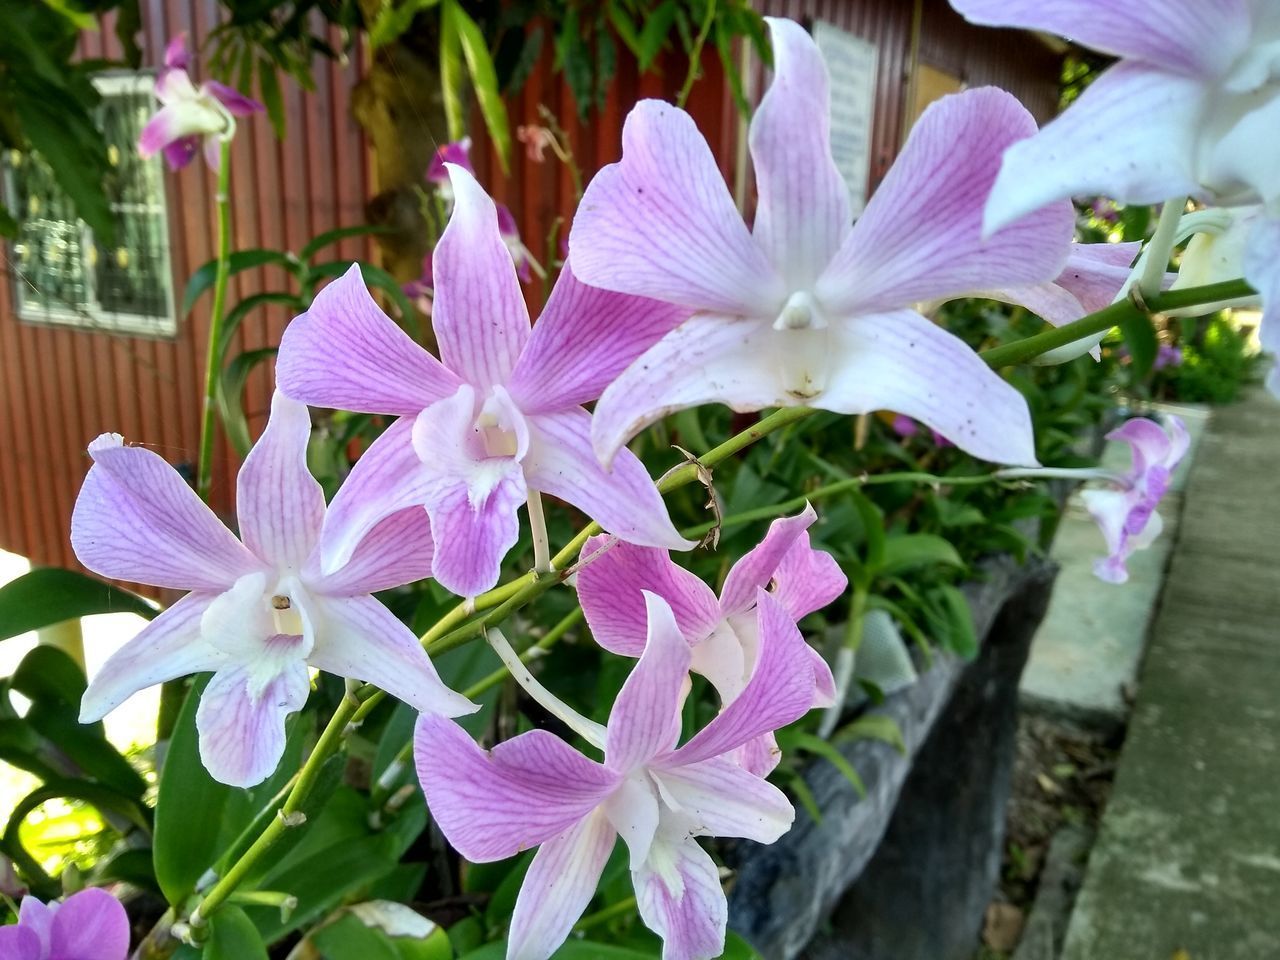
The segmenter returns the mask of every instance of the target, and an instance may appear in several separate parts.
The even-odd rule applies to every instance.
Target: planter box
[[[879,741],[859,740],[840,747],[867,785],[865,799],[827,761],[815,761],[804,774],[823,816],[817,823],[801,808],[792,831],[770,847],[741,842],[725,849],[726,862],[737,872],[729,897],[729,924],[770,960],[966,960],[972,955],[1000,867],[1017,717],[1018,680],[1033,636],[1046,608],[1057,568],[1042,558],[1018,566],[1010,556],[982,563],[983,580],[965,587],[982,645],[973,662],[940,652],[915,685],[888,697],[872,711],[893,717],[901,729],[908,750],[905,757]]]

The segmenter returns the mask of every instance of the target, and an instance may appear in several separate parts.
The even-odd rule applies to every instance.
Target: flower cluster
[[[1134,245],[1073,246],[1072,191],[1092,185],[1063,172],[1063,129],[1080,138],[1079,113],[1121,84],[1126,94],[1199,84],[1231,97],[1266,87],[1271,67],[1244,25],[1234,60],[1189,39],[1166,68],[1143,65],[1195,25],[1190,0],[1182,27],[1156,32],[1099,0],[1042,5],[1002,0],[955,0],[969,15],[1054,21],[1060,8],[1093,11],[1073,27],[1124,38],[1114,52],[1142,55],[1101,80],[1064,119],[1042,131],[1011,95],[989,87],[947,97],[925,111],[863,215],[853,224],[847,188],[832,160],[827,70],[813,40],[794,22],[769,18],[775,76],[749,127],[759,206],[747,227],[691,117],[665,102],[641,101],[625,121],[622,159],[593,178],[571,228],[568,260],[536,325],[529,322],[512,222],[475,181],[465,140],[442,147],[427,176],[447,202],[450,217],[414,294],[429,295],[438,356],[425,350],[379,309],[353,266],[289,325],[280,347],[270,420],[237,478],[237,538],[159,456],[110,434],[97,438],[73,519],[73,546],[84,565],[108,577],[190,591],[106,663],[85,692],[81,719],[95,721],[139,688],[198,671],[213,672],[196,715],[202,759],[215,778],[242,787],[262,782],[281,760],[286,716],[306,703],[312,669],[373,683],[420,710],[414,750],[427,803],[448,840],[471,861],[497,860],[537,846],[511,921],[508,957],[544,960],[563,942],[590,900],[618,836],[626,843],[641,918],[665,940],[664,957],[697,960],[721,953],[727,912],[716,865],[694,838],[716,835],[773,842],[793,821],[792,804],[764,778],[778,762],[777,729],[839,698],[830,668],[802,636],[797,622],[844,592],[845,574],[809,541],[814,509],[775,521],[762,542],[731,568],[718,595],[669,556],[688,548],[647,471],[626,442],[667,413],[713,402],[744,412],[803,404],[847,415],[887,410],[978,457],[1019,466],[1037,463],[1026,401],[968,346],[919,311],[959,295],[1021,302],[1059,326],[1112,302],[1128,284]],[[515,678],[601,761],[547,731],[529,731],[484,751],[453,719],[477,708],[442,683],[421,645],[372,593],[429,578],[467,600],[495,586],[526,507],[540,569],[547,565],[542,493],[582,510],[605,531],[582,547],[575,586],[595,641],[614,654],[638,658],[603,727],[577,714],[540,684],[496,631],[488,637]],[[1134,469],[1111,490],[1086,494],[1112,550],[1099,575],[1123,580],[1124,559],[1159,527],[1154,508],[1185,445],[1185,432],[1137,419],[1112,434],[1134,446]],[[165,104],[143,141],[178,158],[227,135],[234,106],[213,84],[194,89],[178,47],[157,90]],[[327,504],[305,461],[311,423],[306,404],[393,418]],[[1083,152],[1100,171],[1127,171],[1138,199],[1191,191],[1193,178],[1163,151],[1148,172],[1087,147]],[[1209,132],[1196,130],[1198,173],[1222,194],[1268,193],[1252,169],[1205,149]],[[682,745],[678,734],[691,671],[707,678],[720,696],[720,713]]]
[[[90,888],[68,897],[63,903],[44,903],[30,896],[22,898],[17,924],[0,927],[0,955],[7,960],[125,960],[129,949],[130,935],[128,919],[122,904],[103,889]]]

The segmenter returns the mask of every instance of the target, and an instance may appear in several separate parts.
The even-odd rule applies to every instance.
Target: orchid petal
[[[373,593],[430,578],[432,572],[433,546],[428,515],[423,507],[410,507],[382,519],[362,538],[348,561],[335,572],[326,576],[320,573],[319,553],[313,555],[304,570],[304,577],[320,592],[334,596],[355,596]]]
[[[191,58],[187,44],[187,31],[181,31],[170,39],[166,44],[164,58],[164,66],[169,69],[187,71],[191,65]]]
[[[224,590],[240,576],[262,565],[211,512],[173,467],[155,453],[142,447],[126,447],[118,434],[104,434],[88,445],[93,464],[77,498],[72,518],[71,541],[77,557],[88,568],[105,577],[177,589]]]
[[[793,806],[779,789],[728,760],[716,757],[690,764],[655,766],[654,771],[665,791],[695,823],[693,828],[696,835],[745,838],[761,843],[772,843],[789,830],[795,815]]]
[[[1052,205],[983,240],[983,204],[1000,169],[1000,150],[1036,132],[1035,120],[1013,96],[996,88],[980,88],[945,97],[929,106],[914,126],[903,149],[836,256],[815,286],[817,297],[829,315],[878,312],[904,307],[914,302],[954,296],[967,291],[1046,281],[1058,275],[1065,264],[1074,228],[1074,209],[1066,200]],[[1055,198],[1047,196],[1037,207]]]
[[[674,747],[680,730],[680,705],[691,658],[689,646],[681,633],[670,606],[660,596],[646,591],[644,597],[647,612],[648,636],[644,651],[614,702],[608,722],[606,742],[606,762],[610,769],[627,772],[647,762],[653,757]]]
[[[812,647],[808,647],[806,653],[809,659],[814,675],[814,695],[812,707],[816,709],[822,709],[835,705],[839,697],[838,690],[830,666],[822,655]]]
[[[735,618],[735,622],[721,621],[704,637],[698,640],[692,648],[691,671],[705,677],[717,692],[723,704],[727,704],[740,695],[748,680],[756,653],[757,641],[755,634],[754,617],[741,616]],[[738,631],[749,626],[750,635]]]
[[[1263,349],[1280,357],[1280,219],[1266,219],[1258,222],[1250,232],[1249,243],[1244,262],[1244,273],[1247,280],[1262,295],[1263,315],[1259,331],[1259,337]],[[1271,371],[1267,384],[1272,393],[1280,397],[1280,366]]]
[[[783,283],[759,245],[752,239],[732,199],[710,149],[689,114],[660,100],[642,100],[628,113],[623,130],[623,161],[604,167],[589,184],[574,219],[569,239],[570,260],[578,277],[585,283],[621,292],[663,300],[693,310],[711,310],[733,315],[759,312],[762,304],[781,304],[785,294]]]
[[[603,390],[637,357],[686,319],[690,311],[661,301],[617,293],[584,284],[575,277],[570,263],[565,264],[511,377],[510,391],[526,414],[558,411],[597,399]]]
[[[648,630],[647,607],[643,592],[647,591],[662,597],[671,608],[682,634],[694,643],[708,634],[720,619],[719,604],[713,591],[695,575],[674,563],[665,551],[620,542],[608,547],[609,537],[597,536],[588,540],[582,548],[576,584],[579,599],[593,638],[605,649],[624,656],[638,657],[644,650]]]
[[[161,71],[155,81],[152,92],[158,101],[163,105],[195,100],[199,97],[199,93],[185,67],[181,68],[167,68]]]
[[[987,233],[999,229],[1050,203],[1070,196],[1104,194],[1122,203],[1145,204],[1201,192],[1194,173],[1196,124],[1206,105],[1207,89],[1195,80],[1133,62],[1121,62],[1098,77],[1064,113],[1035,135],[1009,146],[987,204],[983,224]]]
[[[1269,85],[1254,95],[1265,100],[1252,109],[1246,109],[1237,120],[1228,111],[1223,119],[1234,119],[1229,128],[1220,134],[1212,145],[1201,176],[1206,184],[1212,184],[1220,196],[1247,196],[1260,198],[1270,211],[1279,213],[1280,188],[1280,149],[1273,134],[1280,122],[1280,101],[1273,96],[1274,87]],[[1253,107],[1253,100],[1246,100],[1248,105]]]
[[[471,862],[488,862],[506,858],[561,834],[585,818],[608,797],[618,783],[617,775],[586,758],[550,732],[536,730],[519,735],[486,752],[456,723],[430,713],[418,718],[414,741],[418,775],[431,813],[452,846]]]
[[[166,164],[170,170],[178,170],[188,165],[195,157],[199,151],[200,143],[200,137],[190,136],[169,143],[162,148],[162,153]]]
[[[194,673],[219,669],[229,661],[225,654],[201,638],[201,619],[212,598],[209,594],[189,594],[161,613],[108,659],[92,678],[82,699],[80,717],[82,723],[96,722],[136,692],[156,684]]]
[[[1105,435],[1107,440],[1129,443],[1134,459],[1134,469],[1143,472],[1150,466],[1165,463],[1169,458],[1173,448],[1170,436],[1157,422],[1144,417],[1132,417]]]
[[[54,913],[50,930],[49,960],[124,960],[129,950],[130,938],[130,925],[124,906],[106,891],[99,888],[88,888],[68,897]]]
[[[1250,28],[1250,0],[1126,0],[1122,4],[1109,0],[1072,0],[1053,2],[1042,0],[952,0],[952,6],[972,23],[1047,32],[1071,38],[1075,42],[1118,57],[1143,60],[1191,75],[1209,76],[1226,68],[1248,41]],[[1206,45],[1205,36],[1213,36],[1216,42]]]
[[[851,414],[889,408],[922,422],[971,455],[996,462],[1032,465],[1036,463],[1034,437],[1029,411],[1024,396],[992,370],[963,341],[911,310],[857,317],[835,324],[832,333],[835,376],[819,403],[824,409]]]
[[[778,518],[771,523],[764,539],[736,562],[726,576],[720,595],[720,604],[723,615],[728,616],[748,610],[755,602],[757,590],[768,586],[775,575],[783,559],[817,518],[816,511],[807,503],[802,512],[792,517]]]
[[[774,586],[772,592],[793,619],[797,621],[835,601],[846,589],[849,581],[832,554],[812,548],[808,530],[801,532],[792,546],[783,556],[772,576]]]
[[[589,815],[559,836],[544,843],[535,856],[523,881],[512,915],[506,956],[507,960],[547,960],[565,940],[595,894],[598,883],[614,846],[616,835],[603,813],[597,811]]]
[[[286,327],[275,368],[280,388],[288,396],[312,405],[359,412],[410,415],[456,392],[462,381],[419,345],[376,305],[363,280],[358,263],[353,265],[344,275],[325,286],[317,295],[309,308]]]
[[[1085,313],[1097,312],[1112,304],[1129,278],[1142,245],[1139,241],[1119,243],[1073,243],[1067,266],[1055,282],[1070,292],[1078,299]]]
[[[444,363],[477,387],[487,387],[507,381],[530,335],[529,316],[510,254],[499,232],[495,205],[469,172],[454,163],[447,165],[455,198],[451,217],[434,252],[434,293],[432,321]]]
[[[418,458],[412,443],[414,420],[402,418],[391,425],[361,456],[329,505],[321,535],[321,555],[325,574],[333,574],[350,560],[365,537],[389,516],[407,509],[421,509],[434,476]]]
[[[784,350],[787,332],[773,331],[768,323],[708,315],[695,315],[640,356],[605,390],[593,413],[592,438],[597,457],[608,466],[624,443],[647,426],[675,411],[713,402],[724,403],[739,413],[797,402],[786,395],[779,377],[779,351]]]
[[[273,395],[270,415],[264,432],[247,456],[237,478],[237,512],[241,535],[246,546],[273,567],[300,569],[318,542],[325,512],[325,501],[322,487],[310,473],[307,464],[307,450],[311,432],[311,420],[306,405],[290,399],[278,390]]]
[[[430,518],[435,551],[432,574],[443,587],[460,596],[473,597],[495,585],[500,575],[501,562],[519,536],[518,508],[526,501],[527,487],[520,462],[513,456],[486,456],[473,446],[476,442],[474,390],[465,385],[456,395],[423,411],[413,425],[413,443],[420,464],[431,464],[430,477],[423,500]]]
[[[782,752],[773,733],[766,733],[750,740],[730,756],[735,764],[745,771],[757,777],[767,777],[781,762]],[[819,704],[815,696],[815,708],[830,704]]]
[[[684,550],[692,549],[697,543],[682,538],[671,521],[663,499],[643,463],[629,451],[621,450],[607,472],[596,457],[591,444],[591,415],[581,407],[554,413],[544,413],[530,418],[531,442],[523,467],[529,486],[571,503],[597,521],[603,529],[625,541],[636,545]]]
[[[710,960],[723,953],[727,916],[727,904],[716,865],[709,855],[694,841],[679,833],[656,841],[648,864],[632,874],[640,915],[645,925],[663,939],[663,960]]]
[[[627,845],[632,869],[637,869],[647,857],[659,827],[661,814],[659,800],[647,775],[642,774],[622,780],[615,791],[603,806],[603,811],[615,830]]]
[[[54,902],[47,904],[29,895],[23,898],[19,907],[18,923],[35,934],[39,942],[42,956],[47,954],[51,945],[53,920],[58,905]]]
[[[201,760],[211,776],[219,782],[238,787],[251,787],[263,781],[276,769],[283,754],[285,742],[285,718],[305,705],[310,688],[306,664],[299,660],[288,666],[257,691],[256,672],[254,666],[228,666],[216,672],[202,694],[196,717]]]
[[[761,588],[757,591],[756,614],[759,636],[759,650],[751,677],[741,694],[689,741],[662,761],[664,767],[695,763],[729,753],[757,736],[779,729],[808,712],[814,698],[814,677],[807,646],[794,622],[779,602]]]
[[[0,954],[9,960],[44,960],[44,955],[39,938],[31,930],[19,925],[0,926]]]
[[[1080,493],[1083,504],[1102,532],[1108,553],[1108,557],[1095,563],[1095,572],[1101,579],[1115,583],[1124,583],[1128,577],[1124,564],[1127,555],[1124,542],[1124,527],[1134,502],[1133,496],[1125,491],[1102,489],[1086,489]]]
[[[202,86],[202,90],[206,91],[226,108],[229,113],[236,117],[245,117],[265,110],[264,105],[258,101],[223,83],[213,80],[207,80]]]
[[[373,597],[364,596],[347,598],[319,597],[313,599],[313,619],[316,625],[315,643],[308,657],[309,664],[325,672],[374,684],[420,711],[455,717],[475,712],[479,707],[445,685],[414,633]]]
[[[197,99],[191,100],[181,99],[164,106],[148,121],[139,135],[138,146],[139,154],[146,159],[169,145],[192,135],[203,136],[220,134],[226,129],[227,121],[224,115]]]
[[[808,289],[839,249],[850,229],[852,215],[848,188],[833,159],[830,138],[830,97],[827,69],[815,42],[798,22],[766,16],[772,43],[774,76],[750,123],[749,145],[756,178],[758,197],[753,234],[791,289]]]

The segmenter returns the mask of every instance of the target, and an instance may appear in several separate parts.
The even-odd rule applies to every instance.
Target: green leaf
[[[677,3],[673,0],[667,0],[655,10],[647,15],[639,39],[639,53],[638,57],[640,72],[646,72],[651,68],[667,39],[678,11]]]
[[[305,309],[299,297],[290,293],[278,291],[270,291],[247,296],[227,312],[224,318],[222,334],[217,349],[219,368],[223,365],[237,331],[247,315],[257,308],[273,304],[287,305],[300,314]]]
[[[258,64],[258,84],[263,103],[277,138],[283,139],[286,131],[286,114],[280,86],[276,71],[275,63],[267,57],[261,57]]]
[[[243,408],[243,393],[249,375],[257,365],[277,353],[277,347],[267,347],[243,352],[235,357],[220,376],[216,398],[219,415],[227,432],[228,438],[241,457],[246,456],[252,444],[246,413]]]
[[[618,2],[610,2],[607,11],[609,20],[618,36],[631,53],[638,59],[642,56],[642,48],[639,35],[630,16]]]
[[[295,262],[294,258],[286,252],[259,248],[231,252],[228,259],[228,276],[234,275],[239,272],[272,264],[281,264],[292,271]],[[190,312],[201,295],[215,285],[217,273],[217,259],[207,262],[197,269],[188,281],[178,316],[185,316]]]
[[[881,569],[883,565],[886,547],[886,538],[883,515],[879,508],[864,494],[859,491],[853,490],[846,495],[859,515],[863,529],[866,550],[864,561],[867,568],[873,571]]]
[[[465,71],[460,37],[448,21],[449,6],[443,9],[440,33],[440,82],[448,135],[450,141],[457,141],[466,135],[467,123],[463,84]]]
[[[764,960],[763,956],[740,935],[733,931],[727,931],[725,949],[720,960]]]
[[[365,926],[356,915],[346,914],[336,921],[315,931],[310,939],[325,960],[400,960],[399,953],[389,937],[380,930]]]
[[[384,225],[370,224],[363,224],[338,228],[319,234],[304,246],[300,253],[300,259],[305,262],[309,262],[316,253],[325,247],[347,238],[391,233],[391,228]]]
[[[950,627],[950,646],[958,655],[970,660],[978,652],[978,640],[974,626],[970,607],[963,593],[955,585],[945,584],[936,588]]]
[[[874,569],[875,573],[887,576],[895,575],[924,566],[939,564],[963,569],[965,564],[953,545],[946,539],[935,535],[918,533],[894,535],[885,539],[881,563]]]
[[[437,5],[440,0],[406,0],[398,6],[393,3],[384,3],[368,33],[370,48],[374,49],[395,41],[408,30],[417,14]]]
[[[892,717],[883,714],[867,713],[841,728],[835,738],[840,741],[863,739],[874,739],[888,744],[901,754],[906,756],[906,745],[900,727]]]
[[[1144,313],[1126,319],[1119,325],[1130,354],[1132,376],[1139,380],[1145,378],[1151,370],[1158,352],[1158,343],[1156,331],[1150,316]]]
[[[19,224],[12,214],[4,204],[0,203],[0,235],[12,238],[17,236],[19,229]]]
[[[508,175],[511,149],[510,123],[497,78],[495,68],[482,31],[456,0],[444,0],[442,30],[455,33],[474,88],[481,113],[499,158],[503,173]]]
[[[654,954],[612,945],[582,940],[570,940],[553,954],[550,960],[654,960]],[[507,948],[504,942],[488,943],[479,949],[465,954],[458,960],[504,960]]]
[[[207,677],[192,684],[174,730],[160,775],[156,809],[153,852],[156,877],[161,890],[170,904],[176,906],[192,894],[199,879],[215,861],[224,808],[233,789],[212,779],[200,760],[195,715]]]
[[[157,608],[141,597],[85,574],[60,568],[38,568],[0,587],[0,640],[69,620],[104,613],[132,612],[151,620],[158,614]]]
[[[864,782],[851,764],[832,743],[815,735],[801,731],[788,731],[782,739],[783,742],[795,748],[821,757],[831,763],[844,778],[851,784],[861,797],[865,797],[867,792]]]
[[[252,922],[241,908],[233,904],[223,904],[209,919],[209,938],[203,949],[202,960],[267,960],[268,956],[265,943]]]

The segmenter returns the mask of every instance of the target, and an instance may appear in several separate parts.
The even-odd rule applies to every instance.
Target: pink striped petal
[[[756,617],[759,636],[759,651],[751,677],[741,695],[684,745],[660,762],[664,768],[695,763],[730,753],[754,738],[785,726],[807,713],[813,703],[815,683],[807,646],[794,622],[779,602],[761,588],[757,593]]]
[[[523,466],[528,485],[572,504],[594,519],[608,532],[629,543],[645,546],[685,550],[692,549],[697,543],[682,538],[671,521],[662,497],[644,465],[629,451],[621,450],[608,471],[603,468],[593,452],[591,441],[591,415],[579,407],[556,413],[540,414],[529,418],[530,444]]]
[[[315,644],[307,659],[310,665],[334,675],[372,683],[420,711],[455,717],[475,712],[479,707],[444,685],[414,633],[372,596],[346,598],[314,597],[310,612],[316,627]]]
[[[326,507],[322,488],[307,467],[307,450],[311,432],[311,420],[306,405],[289,399],[278,390],[273,395],[270,416],[265,430],[247,456],[237,478],[237,517],[242,539],[246,546],[272,567],[300,569],[318,542]]]
[[[806,652],[814,675],[814,692],[812,705],[813,709],[823,709],[834,705],[838,699],[838,690],[830,666],[822,655],[812,647],[808,647]]]
[[[791,289],[809,289],[849,234],[852,219],[849,190],[833,160],[830,139],[830,97],[827,72],[821,53],[805,29],[792,20],[767,17],[773,52],[774,76],[751,121],[749,142],[758,195],[753,234]]]
[[[661,806],[651,778],[644,772],[639,772],[621,781],[617,788],[603,806],[602,811],[627,846],[632,869],[638,868],[647,857],[661,822]]]
[[[795,516],[776,519],[771,523],[764,539],[736,562],[727,574],[720,595],[720,606],[725,617],[748,610],[755,603],[757,591],[768,586],[774,577],[783,559],[817,518],[816,511],[807,503],[804,510]]]
[[[757,777],[767,777],[779,764],[782,758],[782,752],[773,733],[767,733],[748,741],[739,750],[727,756],[738,766]],[[815,696],[815,708],[824,705],[818,703]]]
[[[637,658],[644,650],[648,631],[647,608],[643,592],[648,591],[662,598],[671,608],[681,632],[692,644],[705,637],[721,619],[719,604],[713,591],[696,576],[673,562],[664,550],[637,546],[620,542],[601,552],[610,538],[598,535],[586,541],[580,554],[581,561],[594,557],[579,568],[576,581],[579,600],[594,639],[608,651]]]
[[[1211,76],[1226,69],[1249,41],[1251,3],[1247,0],[1126,0],[1122,3],[1106,0],[951,0],[953,7],[973,23],[1054,33],[1113,56],[1139,59],[1189,75]],[[1214,43],[1204,42],[1211,35]]]
[[[72,895],[59,905],[53,916],[50,931],[49,960],[125,960],[130,945],[130,925],[124,906],[106,891],[99,888],[89,888]]]
[[[654,422],[679,410],[710,403],[723,403],[742,413],[776,405],[794,404],[797,400],[787,394],[780,377],[780,353],[788,342],[784,338],[795,331],[777,332],[764,322],[698,314],[694,316],[639,357],[604,392],[593,413],[592,440],[596,455],[608,466],[626,441]]]
[[[426,579],[431,576],[433,551],[429,519],[424,507],[414,505],[378,521],[360,541],[350,559],[332,575],[321,575],[320,552],[314,553],[304,570],[304,577],[318,592],[333,596],[355,596],[373,593]]]
[[[455,199],[452,214],[433,255],[434,289],[432,320],[443,363],[473,385],[484,388],[507,381],[530,335],[530,321],[511,256],[500,234],[494,203],[467,170],[452,163],[448,167]]]
[[[261,565],[204,504],[176,471],[156,453],[141,447],[126,447],[118,434],[103,434],[88,446],[94,463],[79,493],[72,516],[71,541],[77,557],[88,568],[105,577],[178,589],[221,591]]]
[[[1032,423],[1024,397],[988,367],[963,341],[910,310],[884,314],[861,316],[832,325],[832,347],[837,373],[820,401],[821,408],[843,413],[868,413],[878,409],[894,410],[920,421],[975,457],[1002,463],[1034,465],[1036,461]]]
[[[1207,107],[1207,91],[1203,84],[1183,76],[1131,62],[1121,62],[1096,79],[1070,108],[1038,133],[1008,148],[985,210],[983,225],[987,232],[1002,230],[993,240],[1006,236],[1002,228],[1053,202],[1072,196],[1104,194],[1122,203],[1155,203],[1173,197],[1203,192],[1194,175],[1199,118]],[[1008,285],[1008,280],[982,286]],[[1012,233],[1022,233],[1021,221]]]
[[[644,651],[614,702],[608,722],[606,741],[606,762],[610,769],[626,773],[674,747],[680,730],[680,706],[691,658],[688,642],[684,639],[669,605],[656,594],[644,592],[647,613],[648,637]]]
[[[812,548],[807,530],[800,533],[791,547],[784,555],[773,574],[773,594],[796,622],[833,602],[845,592],[848,581],[832,554]]]
[[[422,508],[435,477],[417,456],[412,441],[414,420],[402,418],[393,423],[361,456],[329,505],[321,535],[320,549],[323,573],[332,575],[350,561],[364,538],[389,516],[411,508]]]
[[[503,859],[557,837],[584,819],[610,795],[618,781],[617,775],[586,758],[555,736],[540,729],[522,734],[485,752],[456,723],[432,714],[422,714],[417,723],[414,740],[417,771],[431,813],[452,846],[473,863]]]
[[[309,309],[286,326],[275,368],[280,389],[288,396],[313,405],[360,412],[411,415],[456,392],[462,381],[407,335],[375,303],[363,281],[358,264],[353,264],[349,271],[320,290]]]
[[[710,150],[689,114],[660,100],[642,100],[630,111],[623,128],[623,161],[604,167],[591,181],[575,216],[569,239],[572,266],[582,282],[612,290],[666,301],[693,310],[711,310],[728,314],[775,315],[786,295],[783,283],[759,245],[752,239],[732,199]]]
[[[17,925],[0,926],[0,954],[9,960],[44,960],[45,955],[38,936],[28,928]]]
[[[163,61],[166,68],[187,71],[191,65],[191,56],[187,46],[187,31],[182,31],[175,35],[167,42]]]
[[[666,793],[693,822],[692,829],[696,835],[745,838],[761,843],[772,843],[788,831],[794,819],[794,808],[780,790],[729,760],[717,757],[695,763],[676,766],[656,765],[654,771]]]
[[[57,902],[44,903],[32,896],[25,896],[20,903],[18,920],[19,924],[34,933],[38,938],[42,955],[47,954],[51,942],[53,918],[57,908]]]
[[[203,136],[220,134],[226,129],[227,121],[224,115],[198,100],[185,100],[175,100],[161,109],[147,122],[139,136],[138,147],[141,157],[147,158],[162,150],[170,144],[191,136]]]
[[[153,620],[108,659],[92,678],[82,699],[80,717],[82,723],[96,722],[136,692],[159,683],[198,672],[217,670],[228,662],[227,655],[201,638],[201,618],[212,599],[212,595],[192,593],[184,597]]]
[[[225,107],[229,113],[236,117],[245,117],[265,110],[264,105],[256,100],[227,85],[214,80],[207,80],[202,86],[202,90],[208,93]]]
[[[663,960],[712,960],[723,953],[727,918],[727,904],[715,862],[697,843],[680,832],[673,832],[660,843],[656,843],[648,865],[632,874],[640,915],[645,925],[663,939]]]
[[[1046,281],[1058,276],[1065,264],[1074,228],[1074,208],[1064,200],[1021,220],[1014,226],[983,240],[983,205],[1000,168],[1002,149],[1037,132],[1035,121],[1010,93],[989,87],[948,96],[928,107],[912,130],[905,146],[840,250],[816,285],[817,298],[830,316],[876,312],[904,307],[919,301],[950,297],[969,291]],[[1028,212],[1056,198],[1047,195]]]
[[[586,285],[576,279],[569,263],[565,265],[511,377],[510,390],[522,409],[529,414],[558,411],[597,399],[601,393],[631,362],[689,316],[687,310],[660,301],[626,295]]]
[[[597,885],[615,844],[616,834],[603,814],[598,811],[590,814],[561,835],[544,843],[536,854],[524,879],[513,911],[507,945],[506,960],[547,960],[565,941],[595,894]]]
[[[432,574],[441,585],[459,596],[473,597],[497,584],[503,558],[519,537],[518,508],[527,500],[527,487],[521,463],[513,456],[486,456],[476,429],[474,390],[465,385],[456,395],[421,412],[413,427],[413,444],[420,464],[430,465],[423,501],[429,514],[435,550]],[[513,431],[518,456],[521,431]],[[524,428],[522,419],[515,424]],[[510,412],[518,418],[518,409]]]
[[[211,776],[219,782],[238,787],[251,787],[265,780],[277,767],[284,750],[286,716],[304,707],[310,688],[306,664],[299,660],[292,662],[260,689],[255,666],[227,666],[216,672],[202,694],[196,717],[201,760]]]

